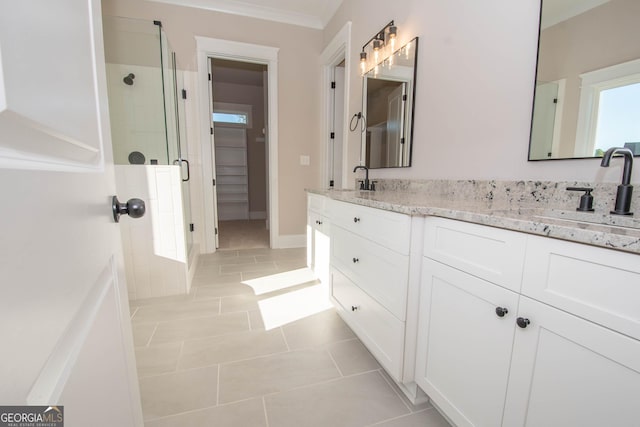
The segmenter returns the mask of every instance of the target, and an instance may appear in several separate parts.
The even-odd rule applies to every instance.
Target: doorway
[[[268,199],[267,177],[268,141],[266,137],[266,129],[268,121],[267,82],[267,65],[213,57],[208,59],[211,72],[211,99],[212,111],[211,126],[213,130],[213,151],[212,165],[215,182],[214,190],[216,193],[214,210],[217,214],[217,249],[233,249],[270,248],[267,213]]]
[[[323,149],[322,187],[339,189],[352,188],[352,175],[350,174],[348,161],[350,154],[348,140],[349,133],[345,121],[345,116],[349,106],[350,68],[350,62],[346,60],[351,50],[351,22],[347,22],[321,54],[323,92],[322,96],[321,139],[326,142]]]
[[[198,71],[199,93],[203,95],[211,92],[210,75],[210,58],[225,59],[266,65],[267,69],[265,87],[268,94],[265,98],[267,115],[265,126],[265,147],[268,151],[266,171],[267,181],[267,213],[269,244],[271,248],[279,248],[283,244],[279,238],[278,145],[278,48],[274,47],[196,36]],[[213,126],[206,126],[212,119],[212,95],[199,97],[200,120],[201,120],[200,132],[202,167],[204,222],[204,247],[201,253],[212,253],[217,251],[219,239],[217,234],[218,230],[216,192],[212,184],[215,177],[214,167],[215,161],[213,149]]]

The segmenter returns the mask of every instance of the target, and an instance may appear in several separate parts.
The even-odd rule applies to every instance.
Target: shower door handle
[[[190,165],[188,160],[184,159],[177,159],[172,163],[177,164],[179,164],[182,169],[182,162],[186,163],[187,167],[187,175],[186,179],[182,178],[182,182],[188,182],[190,179]],[[182,172],[181,175],[182,177]]]
[[[183,182],[188,182],[190,179],[190,165],[188,160],[184,159],[181,160],[181,161],[186,163],[187,167],[187,175],[186,179],[182,179]]]

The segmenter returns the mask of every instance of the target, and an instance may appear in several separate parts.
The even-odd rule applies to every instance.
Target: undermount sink
[[[596,225],[617,228],[623,230],[640,230],[640,218],[636,218],[629,216],[612,215],[608,213],[600,212],[585,212],[556,209],[532,208],[517,208],[515,209],[493,210],[494,214],[512,216],[521,216],[526,217],[531,220],[543,222],[550,221],[557,223],[565,223],[577,226],[581,224],[585,225]]]
[[[623,216],[592,212],[569,211],[552,209],[544,209],[531,216],[544,220],[554,220],[565,221],[578,224],[585,223],[597,225],[630,229],[640,229],[640,220],[629,216]]]

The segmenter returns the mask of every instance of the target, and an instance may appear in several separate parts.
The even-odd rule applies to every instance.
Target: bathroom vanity
[[[456,426],[578,425],[583,426],[634,425],[640,417],[637,399],[640,393],[640,229],[624,226],[600,225],[573,219],[569,210],[549,210],[541,204],[497,203],[493,192],[489,201],[405,191],[326,191],[308,195],[315,205],[322,199],[324,224],[330,223],[330,282],[332,299],[340,315],[412,401],[425,400],[422,390],[445,416]]]

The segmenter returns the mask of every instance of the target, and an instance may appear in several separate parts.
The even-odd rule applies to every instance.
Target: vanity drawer
[[[321,214],[324,214],[326,197],[310,193],[307,193],[308,203],[308,210],[314,211]]]
[[[308,224],[314,228],[323,232],[325,227],[328,223],[327,218],[318,213],[312,211],[308,211]]]
[[[399,319],[404,321],[406,314],[406,305],[408,278],[409,256],[402,255],[362,238],[339,227],[332,227],[332,263],[361,288],[365,292],[388,310]]]
[[[587,245],[535,236],[528,236],[527,249],[527,257],[524,268],[522,294],[529,297],[640,340],[640,256]]]
[[[395,380],[401,381],[403,361],[404,335],[404,323],[395,318],[391,313],[371,298],[337,269],[331,268],[332,294],[335,300],[339,303],[337,307],[338,311],[345,321],[379,362]]]
[[[333,200],[330,200],[330,206],[332,223],[392,250],[405,255],[409,254],[411,221],[410,217],[406,215]]]
[[[516,292],[520,292],[526,242],[526,235],[511,231],[453,220],[431,217],[425,219],[424,256],[435,260]]]

